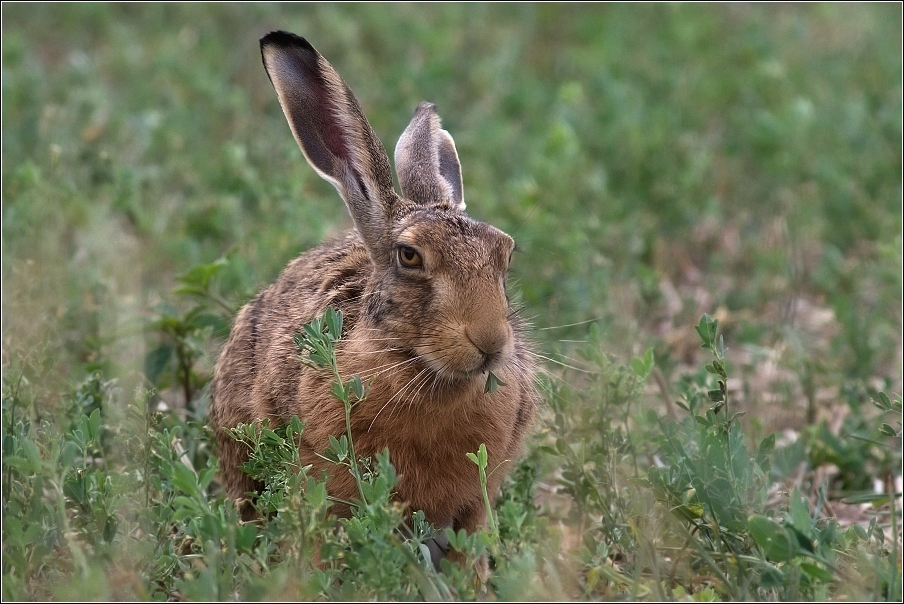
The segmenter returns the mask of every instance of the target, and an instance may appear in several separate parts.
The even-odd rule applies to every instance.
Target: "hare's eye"
[[[420,255],[414,248],[407,246],[402,246],[398,248],[398,258],[400,263],[404,266],[410,268],[414,268],[421,267],[423,263]]]

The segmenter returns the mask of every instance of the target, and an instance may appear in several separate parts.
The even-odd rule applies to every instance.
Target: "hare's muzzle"
[[[477,370],[484,371],[493,369],[504,363],[512,353],[513,345],[513,338],[512,329],[508,322],[504,320],[500,322],[489,322],[464,327],[464,334],[467,339],[477,350],[482,358]]]

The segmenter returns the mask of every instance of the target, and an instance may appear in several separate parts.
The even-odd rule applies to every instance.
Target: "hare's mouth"
[[[486,354],[478,349],[464,350],[460,349],[455,351],[446,351],[446,354],[438,354],[420,350],[418,355],[429,368],[441,378],[453,381],[460,381],[471,380],[480,376],[485,376],[487,372],[496,370],[505,364],[508,356],[504,350]]]
[[[478,368],[473,373],[485,374],[488,372],[499,368],[503,361],[503,351],[490,353],[481,353],[483,360]]]

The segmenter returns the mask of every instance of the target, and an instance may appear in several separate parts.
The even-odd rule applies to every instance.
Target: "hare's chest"
[[[486,444],[489,452],[488,472],[502,462],[501,456],[506,443],[499,443],[499,430],[492,430],[487,418],[467,422],[446,421],[436,418],[423,422],[414,430],[380,431],[383,437],[367,437],[359,438],[368,450],[378,451],[387,448],[398,476],[397,492],[399,497],[414,509],[423,510],[428,520],[438,526],[451,526],[463,511],[483,505],[478,466],[468,458],[468,453],[476,453],[481,444]]]
[[[477,450],[476,439],[450,437],[445,443],[422,443],[412,442],[410,447],[397,447],[396,451],[390,450],[391,459],[396,467],[399,479],[397,487],[400,498],[409,503],[412,508],[423,510],[428,520],[439,526],[450,526],[463,509],[467,509],[480,502],[482,498],[478,468],[466,455]]]

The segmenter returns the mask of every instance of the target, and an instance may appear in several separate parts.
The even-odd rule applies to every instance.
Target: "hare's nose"
[[[472,325],[465,328],[465,334],[468,340],[482,353],[488,357],[495,355],[503,351],[511,339],[511,327],[506,321],[500,324],[484,325]]]

